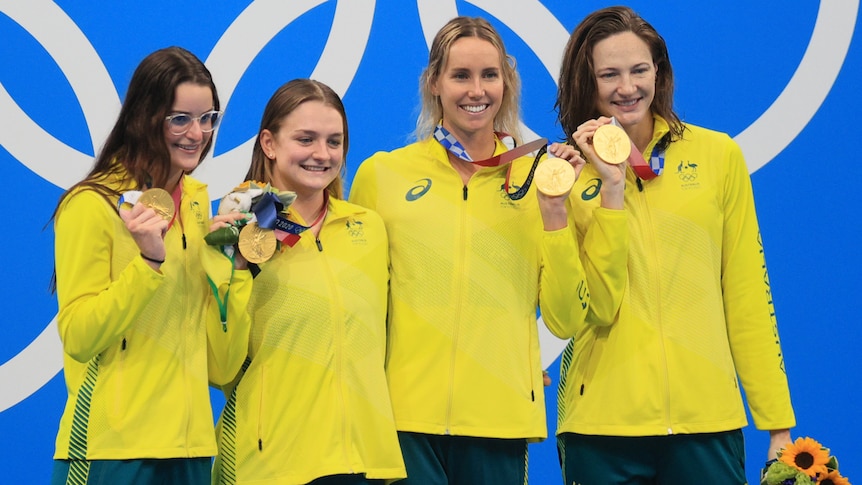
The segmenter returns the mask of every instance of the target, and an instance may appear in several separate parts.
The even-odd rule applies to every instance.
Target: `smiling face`
[[[171,166],[168,180],[173,182],[179,179],[181,173],[188,173],[192,171],[199,165],[203,151],[213,133],[202,133],[200,125],[197,121],[193,121],[188,131],[181,135],[171,134],[169,122],[164,121],[164,137],[170,157]],[[214,109],[213,93],[209,86],[186,82],[177,86],[175,93],[174,101],[169,114],[186,114],[193,117],[197,117],[204,113]]]
[[[499,111],[505,88],[502,75],[501,54],[491,42],[475,37],[463,37],[454,42],[450,48],[446,64],[432,84],[431,90],[432,94],[439,97],[443,113],[443,126],[462,142],[478,136],[493,134],[495,117]]]
[[[266,129],[261,132],[260,145],[266,157],[275,160],[272,171],[272,185],[280,190],[288,190],[296,192],[299,197],[308,198],[321,196],[328,185],[338,176],[344,160],[344,124],[341,114],[333,107],[320,101],[308,101],[301,104],[281,121],[279,130],[274,133]]]
[[[656,70],[649,47],[642,39],[632,32],[623,32],[606,38],[596,43],[593,52],[593,61],[597,90],[596,109],[604,116],[615,117],[632,138],[647,136],[651,136],[653,121],[651,107],[656,92]]]

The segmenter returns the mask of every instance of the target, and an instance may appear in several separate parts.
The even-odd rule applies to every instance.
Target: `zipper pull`
[[[641,178],[640,177],[636,177],[636,182],[638,189],[639,192],[643,192],[644,189]]]
[[[466,185],[463,188],[463,199],[465,202],[468,198],[468,189]]]
[[[186,236],[184,232],[182,234],[182,244],[183,250],[187,249]]]
[[[323,251],[322,243],[317,237],[315,241],[317,246],[317,247],[320,253],[321,252]]]

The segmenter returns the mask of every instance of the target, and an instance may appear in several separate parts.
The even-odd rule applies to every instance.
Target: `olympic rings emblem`
[[[736,138],[743,149],[752,173],[770,161],[802,131],[825,100],[845,59],[853,33],[859,1],[821,2],[815,24],[806,52],[790,81],[772,105]],[[27,30],[44,47],[65,74],[83,110],[93,147],[98,147],[107,134],[121,103],[107,71],[85,34],[55,3],[45,0],[18,1],[0,0],[0,11]],[[211,69],[226,107],[243,74],[259,51],[281,30],[325,0],[300,0],[288,3],[277,0],[258,0],[251,2],[222,35],[205,62]],[[81,179],[92,164],[92,157],[68,146],[44,130],[25,113],[0,82],[0,145],[40,177],[63,189]],[[354,79],[369,38],[376,2],[372,0],[338,1],[327,43],[311,76],[323,80],[342,96]],[[520,0],[519,9],[490,0],[467,1],[503,22],[530,47],[554,80],[569,32],[539,0]],[[0,397],[0,412],[31,396],[62,369],[62,349],[57,335],[56,316],[26,348],[0,366],[0,385],[5,390]],[[209,184],[212,195],[226,193],[243,174],[244,165],[254,138],[227,152],[209,159],[195,174]],[[428,46],[439,27],[459,12],[455,1],[417,0],[421,26]],[[547,331],[539,318],[543,361],[546,368],[559,356],[565,344]],[[57,170],[50,160],[66,160],[71,169]],[[527,126],[524,135],[535,135]]]

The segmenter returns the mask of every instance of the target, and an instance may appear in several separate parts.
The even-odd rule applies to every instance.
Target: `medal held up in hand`
[[[130,210],[134,205],[139,202],[145,206],[152,209],[162,218],[167,221],[171,221],[175,213],[175,207],[173,199],[169,193],[163,189],[159,188],[151,188],[143,192],[139,191],[128,191],[122,194],[118,202],[118,209]]]
[[[218,246],[230,246],[236,244],[240,252],[249,262],[257,264],[269,260],[277,247],[277,240],[271,228],[259,227],[255,213],[248,220],[238,221],[233,225],[220,228],[206,235],[204,239],[209,245]],[[270,185],[261,182],[245,181],[220,200],[218,214],[224,214],[234,212],[252,213],[256,204],[264,198],[270,201],[270,205],[278,205],[277,211],[283,214],[296,197],[296,193],[288,191],[279,191]]]
[[[613,124],[606,124],[598,128],[593,136],[593,147],[596,153],[604,162],[617,165],[626,161],[629,157],[631,153],[631,143],[628,136],[622,128]]]
[[[256,222],[250,222],[243,227],[239,233],[238,246],[240,252],[248,262],[258,264],[269,260],[275,252],[277,244],[277,240],[273,230],[259,227]]]
[[[553,157],[546,160],[538,165],[535,174],[535,181],[537,189],[544,194],[550,196],[558,196],[564,194],[570,190],[574,183],[576,178],[575,170],[567,160]]]

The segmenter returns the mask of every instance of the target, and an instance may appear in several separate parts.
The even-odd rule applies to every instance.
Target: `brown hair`
[[[319,81],[307,79],[295,79],[281,86],[272,96],[265,107],[261,122],[257,141],[254,145],[251,164],[245,179],[271,183],[275,161],[266,157],[260,144],[260,134],[266,129],[275,135],[281,127],[282,121],[300,105],[309,101],[319,101],[337,110],[341,114],[343,125],[343,161],[341,169],[337,177],[325,188],[331,197],[343,199],[343,180],[349,143],[349,136],[346,112],[341,99],[330,87]]]
[[[152,52],[140,62],[133,74],[119,116],[99,153],[91,170],[85,178],[68,189],[61,197],[51,217],[51,221],[55,220],[62,204],[69,195],[79,189],[92,190],[101,195],[117,211],[115,199],[121,195],[118,190],[106,185],[111,176],[120,174],[135,187],[166,187],[171,166],[171,161],[164,134],[164,124],[173,107],[177,86],[188,82],[207,87],[211,90],[214,110],[220,110],[220,105],[216,88],[209,70],[194,54],[180,47],[169,47]],[[199,163],[205,158],[212,146],[211,136],[200,155]],[[52,276],[50,286],[52,293],[56,290],[56,271]]]
[[[95,190],[107,199],[121,195],[104,185],[107,176],[125,171],[135,186],[166,187],[171,161],[164,137],[165,117],[169,115],[173,106],[177,86],[189,82],[211,88],[214,109],[219,111],[220,105],[215,85],[208,69],[194,54],[180,47],[169,47],[153,52],[143,59],[134,72],[119,115],[98,156],[92,169],[86,177],[63,194],[58,205],[75,189],[84,188]],[[212,146],[212,136],[202,151],[200,161],[205,158]]]
[[[489,22],[483,18],[461,16],[452,19],[438,31],[432,43],[427,66],[421,75],[419,86],[421,102],[421,110],[414,133],[417,139],[423,139],[431,135],[434,129],[443,116],[442,106],[438,97],[433,95],[431,88],[446,65],[452,45],[459,39],[466,37],[475,37],[489,42],[498,50],[502,68],[501,73],[504,85],[504,92],[500,109],[494,121],[494,129],[510,134],[520,144],[520,81],[514,58],[507,54],[502,38]]]
[[[669,123],[672,140],[681,138],[684,126],[673,109],[673,94],[674,88],[673,73],[665,41],[653,27],[630,8],[618,6],[598,10],[587,16],[575,29],[569,39],[565,48],[559,80],[558,94],[555,106],[559,113],[558,119],[567,139],[576,131],[578,126],[588,120],[601,116],[596,107],[597,87],[593,61],[593,51],[597,43],[611,36],[625,32],[632,32],[645,42],[649,48],[656,68],[656,92],[650,110],[663,118]]]

